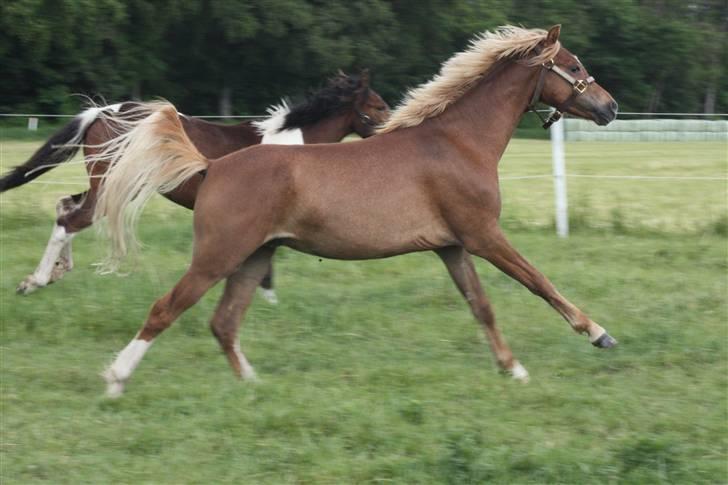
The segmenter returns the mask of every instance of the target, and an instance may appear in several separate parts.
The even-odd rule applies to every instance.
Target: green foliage
[[[546,2],[519,0],[366,0],[354,2],[347,0],[164,0],[160,1],[80,0],[9,0],[0,4],[0,78],[4,79],[0,112],[13,111],[76,112],[81,101],[70,94],[100,95],[109,100],[163,96],[190,113],[215,113],[227,94],[236,113],[258,113],[281,96],[303,94],[339,68],[350,71],[367,66],[373,70],[375,87],[393,104],[400,99],[404,90],[430,78],[445,59],[463,48],[474,34],[507,23],[545,28],[556,23],[563,24],[563,43],[582,58],[596,79],[615,96],[624,111],[702,111],[713,98],[712,110],[719,112],[728,110],[726,6],[722,0],[703,0],[699,2],[624,0],[557,0]]]

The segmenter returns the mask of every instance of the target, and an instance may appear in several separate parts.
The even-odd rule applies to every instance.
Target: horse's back
[[[215,159],[246,147],[260,143],[261,137],[250,123],[245,122],[234,125],[224,125],[217,123],[212,123],[198,118],[182,116],[180,118],[185,131],[197,149],[206,157],[210,159]]]

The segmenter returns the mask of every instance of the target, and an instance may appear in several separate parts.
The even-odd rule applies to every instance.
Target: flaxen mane
[[[539,43],[545,39],[547,32],[541,29],[528,29],[512,26],[501,26],[493,32],[487,31],[475,37],[466,50],[456,54],[443,64],[441,70],[432,80],[409,91],[400,105],[385,124],[379,128],[378,133],[386,133],[401,128],[415,126],[421,123],[426,119],[440,114],[451,104],[477,83],[497,61],[524,57],[534,52]],[[560,44],[557,40],[553,45],[546,47],[528,60],[529,65],[539,64],[555,56],[560,48]]]

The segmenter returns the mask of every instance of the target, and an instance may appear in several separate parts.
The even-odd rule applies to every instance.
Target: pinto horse
[[[496,326],[491,306],[481,287],[470,254],[482,257],[547,301],[577,333],[587,335],[593,346],[607,348],[617,343],[607,332],[558,292],[554,285],[511,246],[498,225],[501,204],[497,165],[522,115],[537,101],[604,126],[616,117],[617,105],[613,98],[591,78],[579,60],[559,43],[560,25],[548,31],[507,26],[476,36],[469,48],[448,60],[434,79],[411,92],[374,137],[353,143],[294,146],[256,146],[210,161],[191,144],[173,107],[159,105],[156,111],[109,147],[113,162],[96,208],[96,217],[108,216],[113,249],[120,256],[127,247],[129,213],[140,211],[146,199],[159,189],[169,190],[201,170],[209,170],[197,197],[194,218],[195,241],[191,266],[171,291],[155,302],[142,328],[105,371],[108,396],[118,396],[154,339],[220,280],[227,279],[224,292],[210,325],[236,375],[254,379],[255,373],[242,352],[238,340],[239,323],[277,247],[283,245],[316,256],[348,260],[382,258],[418,251],[435,250],[486,332],[498,365],[517,380],[527,381],[529,372],[518,362]],[[143,180],[131,178],[140,163],[157,167]]]
[[[373,134],[376,126],[386,120],[389,114],[389,105],[369,86],[369,72],[365,70],[359,75],[347,75],[341,72],[329,80],[326,86],[291,108],[284,102],[268,110],[271,117],[263,121],[226,125],[211,123],[194,117],[180,116],[182,126],[197,149],[208,158],[218,158],[247,146],[258,144],[300,144],[337,142],[352,131],[365,138]],[[149,112],[146,103],[129,102],[110,106],[88,108],[56,133],[24,164],[15,168],[0,180],[0,192],[25,184],[58,165],[71,159],[82,143],[84,149],[90,189],[85,192],[61,198],[57,205],[57,219],[44,254],[36,270],[22,281],[17,288],[18,293],[27,294],[58,280],[73,267],[71,240],[78,232],[92,225],[93,213],[104,174],[109,166],[108,160],[98,156],[101,146],[114,138],[125,125],[125,120],[137,119]],[[202,174],[196,174],[179,187],[164,194],[170,200],[189,209],[193,208],[198,188],[203,178]],[[262,282],[263,296],[273,304],[277,301],[272,288],[272,266]]]

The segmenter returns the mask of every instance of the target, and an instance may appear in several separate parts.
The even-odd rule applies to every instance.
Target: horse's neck
[[[326,143],[338,142],[352,131],[351,113],[344,113],[330,116],[310,125],[305,126],[301,128],[305,144]]]
[[[536,85],[536,70],[518,64],[513,61],[498,67],[449,107],[437,119],[441,130],[446,131],[453,142],[484,163],[497,164],[527,107]]]

